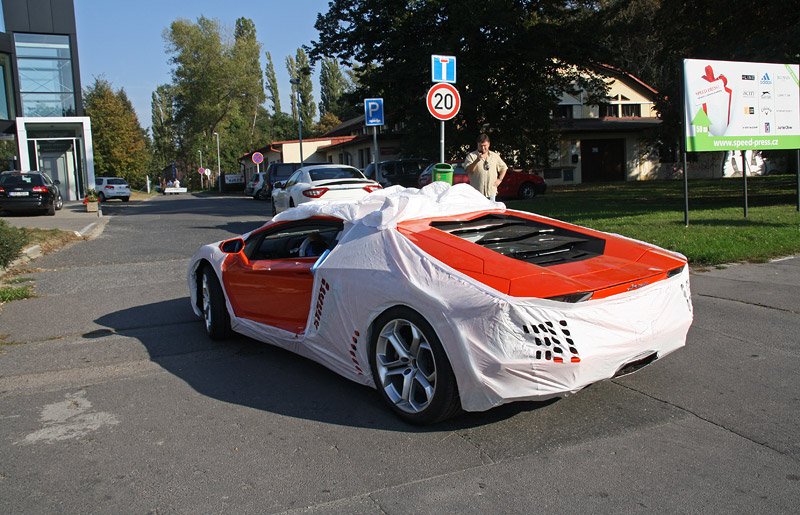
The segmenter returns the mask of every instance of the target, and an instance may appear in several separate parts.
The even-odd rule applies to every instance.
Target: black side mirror
[[[240,252],[244,247],[244,243],[243,239],[239,238],[229,240],[225,241],[220,245],[220,249],[224,252],[230,254],[235,254]]]
[[[273,187],[279,189],[283,189],[285,186],[285,181],[278,181],[273,184]]]
[[[58,180],[54,180],[53,183],[55,185],[60,185],[60,181]]]

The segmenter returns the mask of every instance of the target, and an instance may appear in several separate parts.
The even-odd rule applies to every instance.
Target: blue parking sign
[[[454,56],[432,55],[432,82],[456,83],[456,57]]]
[[[365,99],[364,103],[365,109],[365,120],[366,126],[384,126],[384,121],[383,98],[372,98],[370,99]]]

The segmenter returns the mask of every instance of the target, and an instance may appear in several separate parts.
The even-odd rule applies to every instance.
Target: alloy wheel
[[[375,362],[382,389],[393,404],[400,410],[407,413],[418,413],[426,409],[432,401],[436,392],[437,374],[436,362],[430,343],[421,329],[409,321],[402,319],[393,319],[381,329],[375,348]]]

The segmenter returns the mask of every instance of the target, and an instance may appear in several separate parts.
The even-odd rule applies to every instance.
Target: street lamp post
[[[300,78],[298,77],[289,80],[291,84],[295,85],[296,89],[298,122],[299,140],[299,144],[300,158],[301,168],[304,164],[304,160],[302,144],[302,120],[300,100],[300,91],[299,87],[300,83]]]
[[[221,175],[220,152],[220,143],[218,131],[213,133],[216,138],[217,150],[218,172],[219,192],[222,193],[222,180]]]
[[[200,168],[202,171],[203,167],[202,154],[202,150],[198,150],[200,163]],[[201,190],[203,189],[203,175],[202,173],[200,174]]]

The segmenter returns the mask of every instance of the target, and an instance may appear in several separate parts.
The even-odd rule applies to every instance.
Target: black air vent
[[[509,257],[541,266],[548,266],[582,260],[603,254],[605,243],[603,239],[581,234],[577,232],[518,217],[503,215],[488,215],[466,222],[433,222],[430,226]]]

